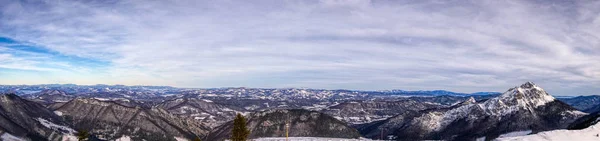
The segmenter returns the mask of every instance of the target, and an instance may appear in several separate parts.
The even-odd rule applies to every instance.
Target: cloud
[[[111,80],[96,80],[103,83],[170,85],[189,87],[221,87],[227,86],[341,88],[354,89],[446,89],[465,92],[482,91],[500,91],[526,81],[535,81],[556,94],[593,94],[600,89],[600,17],[599,2],[583,1],[572,2],[552,1],[535,2],[521,1],[340,1],[333,0],[313,1],[150,1],[62,1],[6,2],[1,4],[0,36],[34,44],[41,48],[56,52],[60,55],[97,61],[99,65],[84,65],[80,62],[66,61],[73,67],[90,70],[88,75],[102,75]],[[79,78],[64,81],[85,81]]]

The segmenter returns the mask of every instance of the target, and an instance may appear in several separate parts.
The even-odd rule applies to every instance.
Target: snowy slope
[[[536,134],[524,136],[515,137],[499,138],[495,140],[500,141],[595,141],[600,140],[600,124],[597,124],[592,126],[585,129],[579,130],[557,130],[542,132]]]
[[[351,139],[333,138],[329,138],[311,137],[292,137],[288,138],[288,141],[373,141],[369,139]],[[286,138],[284,137],[278,137],[276,138],[263,138],[253,139],[253,141],[286,141]]]
[[[0,140],[5,141],[26,141],[28,140],[18,137],[17,137],[8,133],[3,133],[5,134],[0,135]]]

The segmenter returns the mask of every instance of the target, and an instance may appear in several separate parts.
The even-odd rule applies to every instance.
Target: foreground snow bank
[[[600,124],[597,124],[592,126],[585,129],[579,130],[557,130],[542,132],[536,134],[524,136],[515,137],[499,138],[495,140],[499,141],[571,141],[569,140],[576,141],[593,141],[600,140]]]
[[[329,138],[311,137],[290,137],[288,141],[372,141],[369,139],[351,139],[333,138]],[[277,137],[275,138],[264,138],[252,139],[252,141],[286,141],[286,138],[284,137]]]
[[[26,141],[26,140],[12,135],[8,133],[5,133],[1,135],[0,138],[1,141]]]

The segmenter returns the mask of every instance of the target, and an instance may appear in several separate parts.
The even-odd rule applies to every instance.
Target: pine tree
[[[88,140],[90,135],[88,131],[84,130],[80,131],[78,131],[76,135],[78,139],[78,141],[86,141]]]
[[[246,141],[250,133],[246,126],[246,120],[239,112],[234,120],[234,126],[232,130],[232,132],[231,141]]]
[[[202,140],[198,137],[196,137],[191,141],[200,141]]]

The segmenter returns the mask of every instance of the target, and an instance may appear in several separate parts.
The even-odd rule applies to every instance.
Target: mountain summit
[[[534,112],[535,108],[542,106],[555,101],[555,98],[550,95],[545,91],[541,88],[537,86],[532,82],[527,82],[518,87],[511,88],[506,92],[497,97],[490,99],[486,101],[480,105],[489,114],[504,115],[512,113],[518,110],[524,110]]]
[[[409,112],[402,113],[396,116],[383,121],[372,123],[359,128],[362,134],[371,138],[379,138],[409,140],[474,140],[478,138],[494,139],[503,134],[518,131],[538,132],[562,128],[566,128],[571,122],[585,114],[557,100],[532,82],[528,82],[519,86],[512,88],[498,96],[478,103],[471,99],[448,108],[442,108],[425,110],[417,113]],[[381,136],[382,132],[386,132],[386,136]]]

